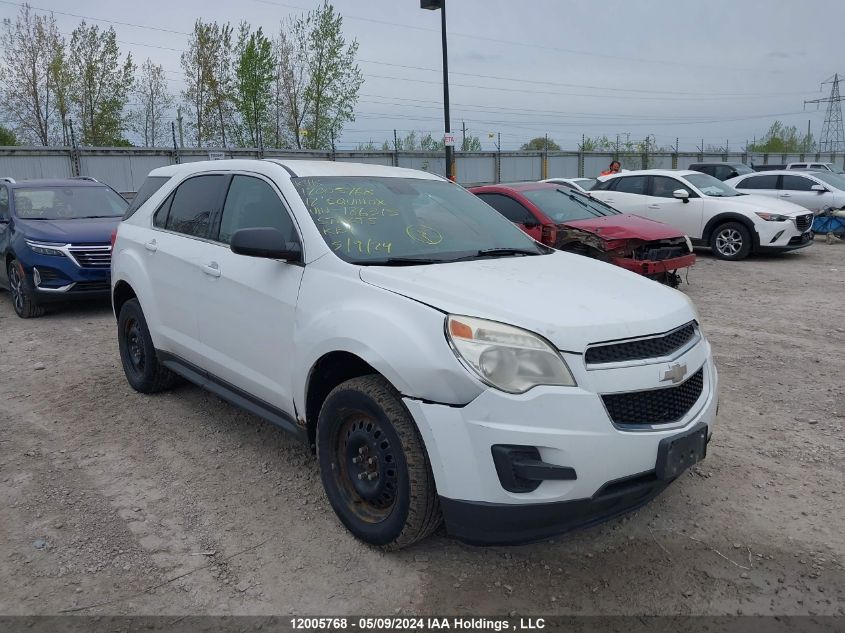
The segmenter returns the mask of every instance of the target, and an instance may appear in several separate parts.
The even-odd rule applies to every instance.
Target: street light
[[[445,135],[450,135],[451,131],[450,126],[449,103],[448,70],[446,27],[445,0],[421,0],[421,9],[432,10],[441,9],[442,52],[443,58],[443,73],[444,107]],[[449,144],[445,144],[446,168],[447,177],[451,180],[455,181],[453,150],[453,146]],[[444,136],[444,143],[447,141]]]

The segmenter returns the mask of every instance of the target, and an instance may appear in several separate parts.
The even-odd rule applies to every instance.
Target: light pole
[[[449,103],[448,68],[446,26],[445,4],[445,0],[421,0],[421,9],[434,10],[441,9],[441,26],[443,65],[444,112],[445,134],[449,135],[451,131],[450,126]],[[445,144],[446,168],[447,177],[451,180],[455,181],[453,150],[453,146]]]

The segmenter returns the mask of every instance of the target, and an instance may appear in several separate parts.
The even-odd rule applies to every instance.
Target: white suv
[[[114,247],[112,280],[121,362],[130,385],[144,394],[168,388],[178,375],[287,430],[315,448],[328,500],[347,529],[365,542],[390,548],[405,546],[431,533],[444,518],[447,531],[468,542],[499,543],[535,540],[627,511],[649,501],[691,464],[704,457],[717,410],[717,373],[694,307],[684,295],[617,267],[543,247],[462,187],[425,172],[372,165],[312,161],[234,160],[177,165],[154,170],[138,194],[137,211],[120,223]]]
[[[640,170],[602,178],[589,190],[591,195],[625,213],[636,214],[674,226],[688,235],[694,244],[710,247],[718,258],[732,260],[744,259],[752,252],[785,251],[808,247],[812,242],[812,227],[813,215],[800,206],[781,200],[741,193],[729,185],[709,175],[690,170]]]

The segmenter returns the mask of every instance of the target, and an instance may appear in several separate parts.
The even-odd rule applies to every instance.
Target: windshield
[[[555,189],[544,188],[535,190],[522,191],[521,193],[551,219],[558,223],[619,214],[616,210],[608,206],[575,191],[563,188]]]
[[[128,205],[124,199],[108,187],[96,186],[66,186],[62,187],[18,188],[13,190],[15,212],[19,218],[46,220],[116,217],[122,217]]]
[[[839,174],[832,172],[824,172],[821,171],[812,173],[814,177],[840,190],[845,190],[845,177]]]
[[[590,179],[584,178],[586,179],[576,179],[574,182],[581,187],[586,190],[590,190],[596,183],[596,179]]]
[[[293,177],[293,183],[328,246],[345,261],[358,264],[401,263],[431,263],[498,255],[536,255],[550,252],[533,240],[484,202],[458,185],[446,181],[387,177],[344,177]],[[498,253],[480,253],[493,250]]]
[[[734,164],[730,166],[735,171],[737,175],[743,175],[747,174],[754,173],[754,170],[748,166],[744,164]]]
[[[700,173],[683,176],[683,178],[695,187],[704,195],[710,197],[730,197],[744,195],[737,191],[729,185],[709,175]]]

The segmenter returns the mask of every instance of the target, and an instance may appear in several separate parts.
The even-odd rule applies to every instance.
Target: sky
[[[845,70],[845,4],[840,0],[742,0],[602,0],[446,0],[452,130],[479,136],[484,150],[492,150],[500,133],[502,149],[515,149],[532,137],[547,135],[565,149],[575,149],[583,135],[640,140],[652,134],[658,145],[693,151],[700,143],[740,150],[756,136],[761,138],[775,119],[805,131],[809,121],[817,141],[821,133],[825,110],[803,100],[828,97],[831,86],[820,83]],[[377,144],[412,130],[440,136],[444,131],[440,12],[421,10],[418,0],[333,0],[344,21],[345,35],[359,42],[358,61],[364,76],[354,122],[347,125],[336,147],[350,150],[370,140]],[[53,11],[61,32],[68,36],[81,19],[115,29],[122,52],[131,52],[138,66],[147,58],[163,66],[175,95],[184,87],[179,57],[196,18],[235,23],[244,20],[268,33],[277,33],[281,19],[316,7],[318,0],[167,0],[30,0],[35,11]],[[20,7],[18,1],[0,0],[0,18],[14,17]]]

